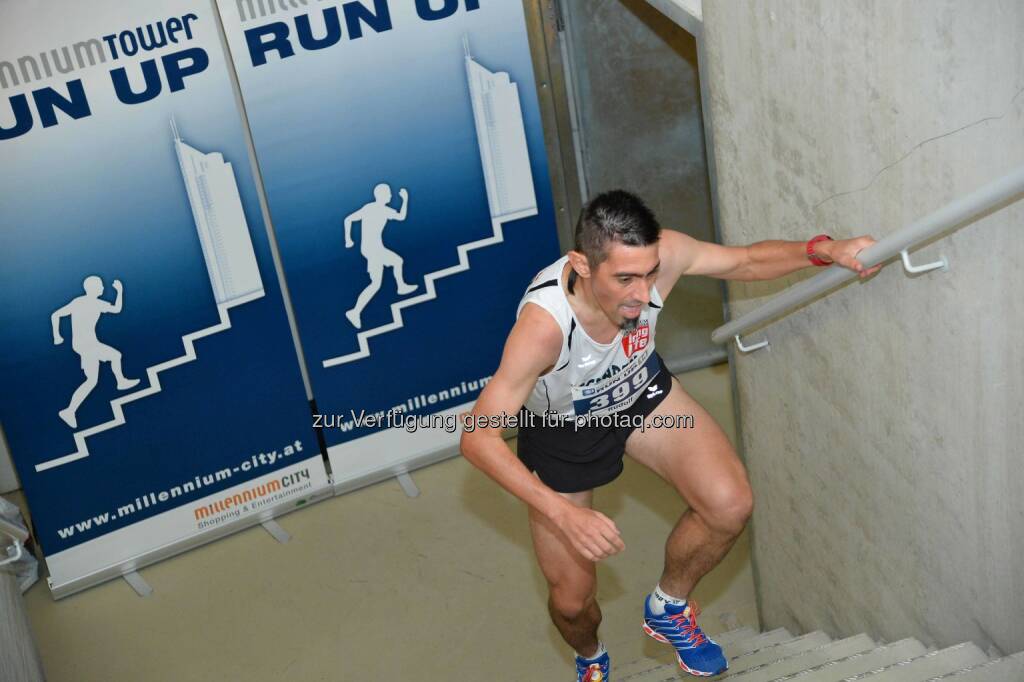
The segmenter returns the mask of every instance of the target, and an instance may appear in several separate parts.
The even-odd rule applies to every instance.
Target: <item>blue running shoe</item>
[[[610,658],[607,652],[595,659],[585,659],[576,655],[577,682],[608,682],[610,671]]]
[[[675,648],[680,667],[691,675],[700,676],[712,676],[722,673],[728,668],[728,664],[719,645],[705,635],[698,626],[696,616],[688,604],[681,606],[667,603],[664,615],[654,615],[650,609],[648,597],[645,601],[645,617],[643,627],[645,633],[660,642],[671,644]]]

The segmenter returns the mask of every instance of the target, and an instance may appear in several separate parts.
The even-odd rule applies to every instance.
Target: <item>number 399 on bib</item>
[[[627,372],[622,372],[596,384],[585,386],[572,386],[574,410],[577,416],[592,414],[596,415],[609,414],[628,408],[636,401],[648,384],[660,371],[660,364],[655,353],[649,353],[644,363]]]

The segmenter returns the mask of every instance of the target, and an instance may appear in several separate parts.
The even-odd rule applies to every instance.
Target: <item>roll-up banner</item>
[[[315,434],[272,258],[214,6],[201,0],[54,2],[4,2],[0,27],[0,221],[0,378],[0,416],[49,568],[52,592],[58,597],[299,505],[330,490]]]
[[[405,470],[432,453],[453,451],[462,430],[459,415],[472,403],[495,370],[520,297],[535,273],[558,256],[555,216],[524,11],[520,0],[400,0],[324,1],[218,0],[252,135],[332,467],[338,492]]]

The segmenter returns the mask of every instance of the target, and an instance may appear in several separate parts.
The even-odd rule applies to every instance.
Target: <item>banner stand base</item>
[[[50,566],[51,575],[46,579],[53,599],[60,599],[109,580],[122,577],[131,583],[130,575],[137,575],[137,570],[207,544],[221,538],[263,523],[257,516],[246,516],[210,529],[198,535],[189,535],[134,557],[127,557],[123,560],[103,568],[69,578],[53,576],[53,565]],[[263,512],[269,518],[278,518],[288,513],[299,510],[332,497],[332,490],[328,481],[321,487],[316,488],[297,503],[293,500],[283,501]],[[140,583],[145,584],[139,576]],[[130,572],[124,573],[127,568]]]
[[[282,528],[274,519],[268,519],[261,523],[262,527],[281,544],[285,544],[290,541],[291,537],[289,533]]]
[[[408,498],[415,498],[420,495],[420,491],[411,476],[408,472],[404,472],[397,474],[396,478],[401,487]]]
[[[124,580],[129,584],[139,597],[148,597],[153,593],[153,589],[138,572],[134,571],[123,575]]]

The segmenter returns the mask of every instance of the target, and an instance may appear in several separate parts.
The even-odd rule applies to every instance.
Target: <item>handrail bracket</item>
[[[900,254],[904,268],[908,273],[913,274],[926,272],[937,269],[942,269],[944,272],[949,270],[948,262],[945,256],[940,254],[940,260],[930,263],[915,266],[910,262],[910,258],[907,249],[902,249]]]
[[[738,349],[746,354],[769,346],[769,342],[767,340],[756,343],[746,347],[742,342],[738,333],[734,336]]]

